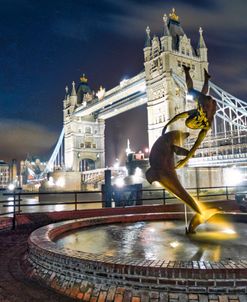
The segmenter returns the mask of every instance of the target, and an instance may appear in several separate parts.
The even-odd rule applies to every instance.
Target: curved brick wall
[[[151,214],[131,214],[100,217],[93,217],[52,224],[38,229],[32,233],[29,239],[29,250],[24,263],[24,267],[28,275],[33,278],[40,280],[60,292],[72,296],[74,288],[81,288],[81,284],[86,281],[92,283],[103,284],[107,287],[114,285],[139,289],[154,290],[169,290],[182,292],[213,293],[225,292],[232,293],[247,293],[247,260],[233,260],[216,262],[200,261],[169,261],[169,259],[157,260],[134,259],[131,257],[113,257],[76,251],[64,248],[58,248],[52,240],[66,231],[78,228],[99,224],[103,224],[119,222],[129,222],[149,220],[182,219],[184,213],[153,213]]]

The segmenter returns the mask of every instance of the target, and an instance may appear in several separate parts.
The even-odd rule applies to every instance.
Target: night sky
[[[204,38],[209,50],[209,67],[213,82],[239,98],[246,100],[247,84],[247,66],[246,59],[247,37],[247,0],[199,0],[162,1],[118,0],[51,0],[0,0],[0,155],[0,159],[8,160],[12,158],[25,159],[28,154],[39,156],[49,155],[62,128],[62,102],[65,93],[64,88],[68,83],[69,89],[73,80],[79,84],[79,78],[84,72],[88,78],[90,87],[97,91],[100,85],[110,90],[124,78],[132,77],[143,70],[143,50],[146,26],[149,25],[152,34],[161,35],[163,28],[162,14],[168,13],[175,7],[185,33],[191,38],[193,46],[196,47],[199,35],[197,30],[201,25],[204,30]],[[121,158],[128,137],[132,148],[137,151],[147,145],[146,122],[146,110],[144,106],[106,121],[106,140],[112,142],[111,149],[107,148],[107,165],[111,164],[115,158]]]

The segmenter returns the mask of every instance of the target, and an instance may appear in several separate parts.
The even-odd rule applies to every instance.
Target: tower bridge
[[[73,81],[71,92],[66,86],[66,94],[63,102],[64,106],[64,135],[62,133],[58,144],[54,151],[49,164],[52,165],[58,156],[60,146],[64,146],[64,161],[65,170],[83,172],[84,179],[86,171],[96,169],[103,169],[105,165],[105,144],[104,140],[105,120],[141,105],[146,104],[147,110],[149,149],[160,135],[165,124],[178,113],[195,108],[195,103],[186,101],[186,88],[182,65],[190,66],[190,72],[196,89],[200,90],[204,81],[204,69],[208,70],[208,63],[207,48],[203,35],[203,30],[199,27],[198,47],[193,47],[190,39],[184,31],[174,9],[171,14],[163,16],[163,32],[161,37],[151,36],[151,30],[147,26],[144,50],[144,71],[131,78],[121,81],[119,85],[107,91],[102,86],[97,93],[91,90],[87,79],[83,74],[77,87]],[[217,111],[212,129],[196,154],[189,162],[190,166],[195,167],[240,164],[246,163],[247,157],[246,139],[247,121],[247,104],[226,92],[210,81],[210,93],[217,102]],[[177,121],[169,129],[184,129],[184,121]],[[187,146],[193,145],[193,134],[191,139]],[[64,143],[60,139],[64,137]]]
[[[143,72],[130,79],[125,79],[121,81],[119,85],[108,91],[103,93],[101,101],[97,97],[89,103],[85,103],[81,106],[76,109],[73,116],[85,117],[91,115],[93,115],[95,118],[105,120],[112,117],[129,110],[147,103],[146,88],[145,77],[145,73]]]

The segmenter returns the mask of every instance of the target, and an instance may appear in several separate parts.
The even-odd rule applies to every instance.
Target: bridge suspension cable
[[[247,131],[247,103],[233,96],[222,89],[210,81],[209,86],[211,91],[216,95],[217,109],[216,115],[227,122],[231,125],[231,131],[233,125],[242,130],[243,130]]]
[[[63,149],[64,141],[64,128],[63,128],[60,134],[59,138],[52,154],[45,168],[41,174],[40,177],[41,178],[46,174],[49,172],[51,172],[53,169],[55,164],[57,164],[57,166],[60,166],[64,164],[64,147]]]

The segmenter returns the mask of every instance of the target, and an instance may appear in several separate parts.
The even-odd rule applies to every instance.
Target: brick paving
[[[0,232],[0,302],[30,302],[34,301],[41,302],[48,301],[57,302],[74,301],[72,300],[61,296],[51,290],[40,285],[26,278],[20,267],[20,260],[23,255],[26,251],[27,247],[27,239],[30,233],[30,230],[20,230],[16,231],[12,231]]]

